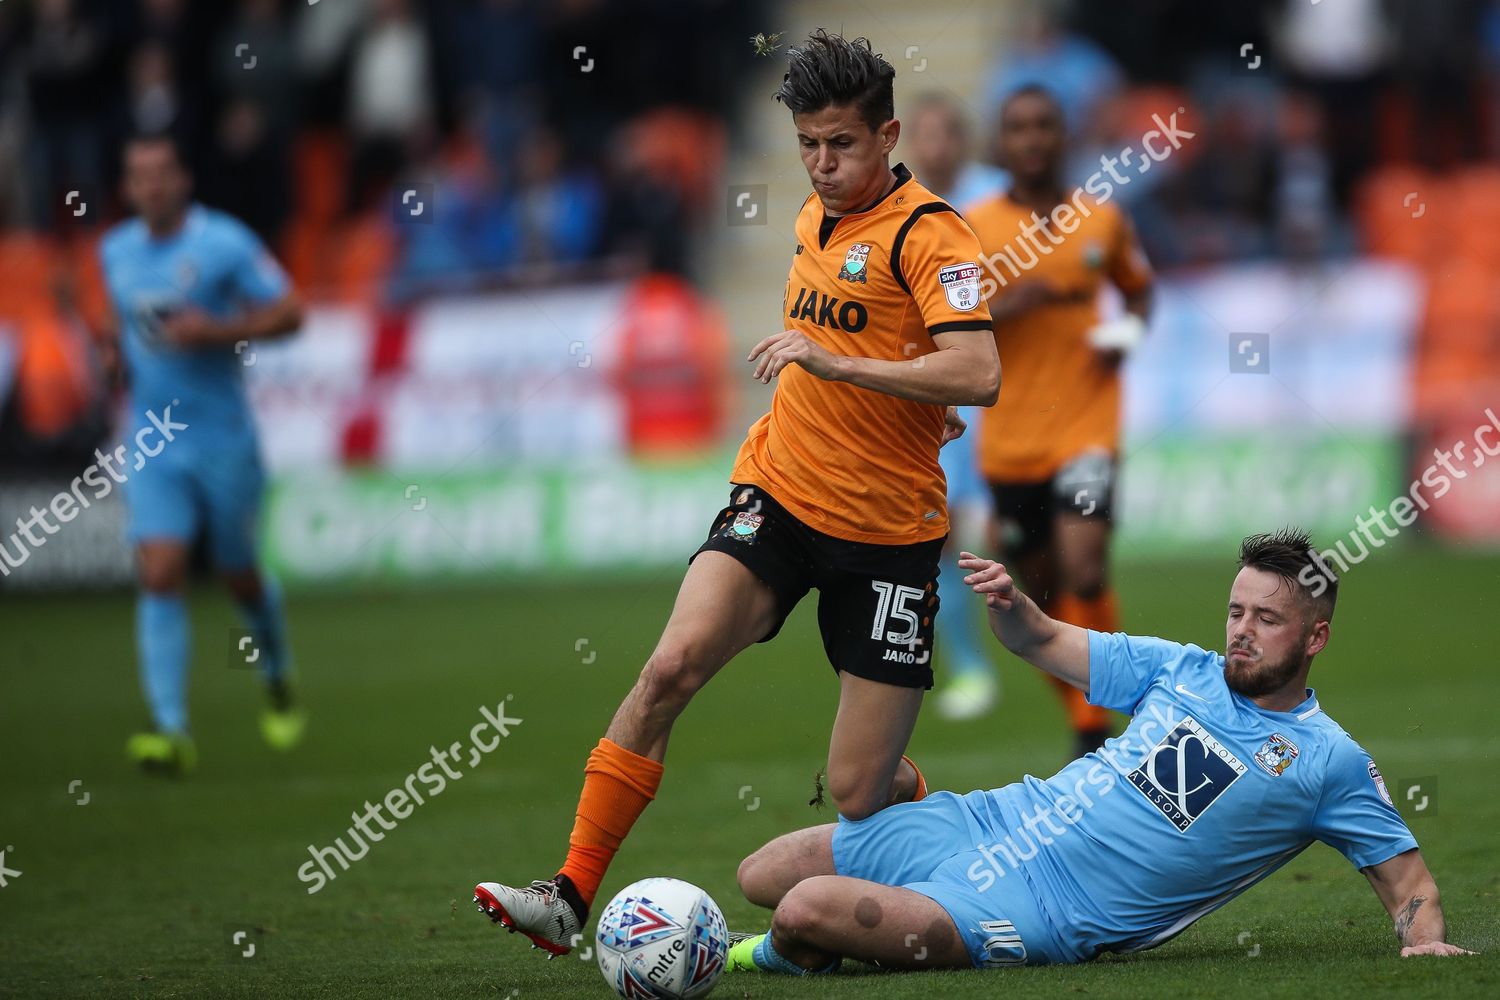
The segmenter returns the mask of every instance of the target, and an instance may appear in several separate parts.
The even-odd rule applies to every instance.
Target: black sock
[[[578,919],[580,927],[587,923],[589,908],[574,884],[570,878],[564,874],[560,873],[555,876],[554,881],[558,888],[558,895],[571,907]]]

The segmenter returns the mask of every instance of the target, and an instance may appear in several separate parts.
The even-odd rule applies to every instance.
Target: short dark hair
[[[1239,555],[1239,565],[1272,573],[1286,580],[1296,594],[1323,620],[1331,620],[1336,602],[1339,581],[1334,572],[1318,554],[1306,530],[1288,526],[1272,534],[1254,534],[1243,539]]]
[[[794,113],[817,112],[834,105],[855,104],[863,122],[873,131],[894,117],[893,81],[895,73],[893,66],[873,50],[869,39],[861,37],[850,40],[820,28],[809,35],[806,42],[788,49],[788,71],[774,97]]]
[[[132,146],[164,144],[170,146],[178,165],[184,169],[190,169],[190,165],[183,142],[175,132],[163,130],[159,131],[140,131],[130,134],[121,148],[122,157]]]
[[[1039,97],[1051,105],[1061,119],[1065,117],[1060,99],[1053,90],[1042,84],[1033,82],[1024,84],[1010,91],[1001,102],[999,113],[1002,120],[1005,113],[1016,100],[1025,97]]]

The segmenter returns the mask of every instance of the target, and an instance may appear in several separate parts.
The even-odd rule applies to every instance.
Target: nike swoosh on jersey
[[[1180,694],[1207,703],[1207,699],[1191,691],[1179,682],[1174,689]]]

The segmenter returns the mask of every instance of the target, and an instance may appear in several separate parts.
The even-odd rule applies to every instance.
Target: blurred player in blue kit
[[[284,273],[257,237],[238,220],[191,201],[191,175],[173,138],[161,134],[132,138],[124,147],[123,195],[137,216],[112,228],[101,243],[100,256],[114,318],[114,338],[128,383],[130,436],[143,428],[169,426],[173,433],[148,460],[134,463],[124,487],[129,519],[128,536],[136,551],[140,586],[136,623],[141,682],[154,727],[129,739],[127,753],[146,769],[176,774],[193,768],[197,753],[188,728],[186,677],[190,653],[190,629],[184,596],[192,546],[200,535],[239,609],[248,633],[234,654],[260,668],[270,703],[261,720],[262,736],[276,749],[288,749],[300,741],[306,716],[294,703],[288,678],[289,654],[282,603],[276,584],[258,567],[255,540],[265,480],[253,417],[243,385],[243,371],[254,341],[288,335],[301,326],[302,308]]]

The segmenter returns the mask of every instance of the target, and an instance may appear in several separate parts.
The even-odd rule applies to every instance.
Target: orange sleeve
[[[1139,293],[1150,287],[1154,279],[1152,268],[1140,244],[1128,215],[1123,210],[1118,212],[1107,272],[1111,281],[1124,293],[1128,295]]]
[[[945,203],[935,202],[917,207],[899,230],[892,249],[892,268],[898,282],[912,297],[920,311],[924,324],[932,335],[963,330],[990,330],[992,325],[988,308],[981,294],[981,250],[977,237],[958,213]]]

